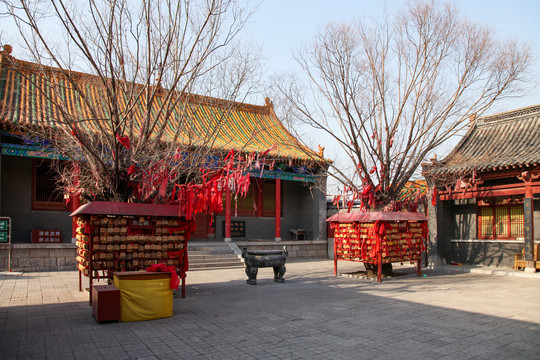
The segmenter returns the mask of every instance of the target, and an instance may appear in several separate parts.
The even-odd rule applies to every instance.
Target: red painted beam
[[[478,184],[474,187],[465,189],[468,191],[482,191],[493,190],[506,189],[521,188],[525,187],[525,182],[516,182],[516,183],[500,185],[487,186],[483,186]],[[462,193],[462,190],[458,191],[454,191],[453,189],[449,190],[442,188],[438,188],[438,192],[441,194]],[[540,181],[533,181],[528,184],[534,187],[540,187]]]
[[[479,190],[469,190],[462,192],[443,193],[439,193],[439,199],[442,200],[468,199],[473,198],[491,197],[498,196],[521,195],[525,195],[526,191],[525,185],[521,185],[518,187],[510,187],[506,186],[496,187],[486,187]],[[530,187],[532,193],[540,193],[540,185]]]

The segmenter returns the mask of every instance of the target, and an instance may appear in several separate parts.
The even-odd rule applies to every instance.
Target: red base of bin
[[[92,313],[97,322],[114,321],[120,321],[120,290],[112,285],[94,285],[92,288]]]

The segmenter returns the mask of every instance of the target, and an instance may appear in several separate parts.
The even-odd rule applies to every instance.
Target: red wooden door
[[[202,213],[201,214],[197,214],[194,219],[195,221],[196,229],[191,235],[191,240],[208,240],[208,231],[210,226],[210,222],[211,216],[206,214]]]

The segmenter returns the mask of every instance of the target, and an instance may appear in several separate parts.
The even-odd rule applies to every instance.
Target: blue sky
[[[263,53],[269,73],[299,71],[291,52],[310,41],[317,33],[317,29],[332,21],[347,22],[364,17],[379,18],[383,15],[385,2],[373,0],[262,0],[260,6],[249,23],[245,33],[263,48]],[[493,28],[499,37],[516,39],[531,43],[536,61],[532,69],[533,77],[531,81],[537,83],[530,96],[521,99],[509,100],[496,106],[496,111],[502,111],[540,103],[540,0],[458,0],[454,2],[462,14],[474,22],[485,24]],[[405,5],[408,1],[402,0],[386,1],[388,8]]]
[[[292,55],[292,51],[310,42],[320,28],[331,22],[349,22],[362,17],[379,19],[383,16],[385,3],[389,10],[405,6],[408,0],[313,0],[243,0],[252,5],[256,3],[260,4],[241,36],[254,42],[262,47],[266,75],[288,72],[299,73],[300,70]],[[453,0],[457,7],[464,16],[475,22],[490,26],[501,39],[510,38],[527,42],[531,44],[535,61],[531,69],[531,91],[529,95],[518,99],[504,100],[494,106],[488,113],[500,112],[540,103],[540,0]],[[326,140],[310,130],[301,139],[314,150],[319,143],[326,147],[325,156],[335,159],[339,158],[339,150],[332,145],[330,140]],[[454,146],[456,142],[451,142],[436,151],[440,158]],[[265,93],[248,99],[253,103],[263,105]],[[7,35],[12,32],[4,20],[0,28]]]
[[[265,72],[269,75],[281,72],[300,72],[292,55],[292,51],[310,42],[317,33],[318,28],[323,27],[329,22],[347,22],[364,17],[379,19],[383,16],[385,4],[389,10],[405,6],[409,0],[242,0],[251,6],[260,3],[253,16],[241,35],[261,46],[266,67]],[[522,99],[504,102],[497,106],[497,110],[501,111],[540,103],[540,0],[453,0],[457,7],[468,19],[491,26],[502,39],[508,37],[532,43],[536,62],[532,70],[532,80],[537,82],[530,96]],[[16,46],[17,33],[11,27],[10,21],[2,17],[0,25],[0,34],[4,35],[3,40]],[[249,101],[259,104],[264,104],[264,95],[260,99],[254,98]],[[14,56],[21,56],[21,53],[16,51]]]
[[[329,22],[349,22],[362,17],[380,19],[384,14],[385,1],[369,0],[261,0],[260,6],[248,25],[244,36],[250,36],[254,42],[262,46],[262,54],[265,59],[268,75],[283,72],[301,72],[292,55],[292,51],[310,42],[316,34],[319,28],[323,27]],[[530,43],[535,60],[531,70],[531,90],[528,96],[517,99],[503,100],[493,106],[485,115],[519,108],[540,103],[540,0],[455,0],[454,3],[460,12],[471,21],[491,27],[501,39],[510,38]],[[302,140],[311,148],[316,149],[319,143],[326,147],[325,155],[339,163],[341,157],[339,148],[323,134],[316,134],[313,129],[300,130]],[[442,158],[453,148],[459,139],[456,137],[434,151]],[[406,5],[407,0],[387,0],[386,4],[389,10]],[[337,184],[330,178],[328,192],[332,193],[336,191]],[[259,104],[264,103],[261,95],[261,99],[253,99],[252,102]]]

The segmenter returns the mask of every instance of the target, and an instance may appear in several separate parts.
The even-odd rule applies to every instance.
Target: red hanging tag
[[[124,136],[122,137],[117,134],[116,133],[116,137],[120,143],[126,147],[128,149],[130,149],[130,142],[128,137],[126,136]]]
[[[167,188],[168,180],[168,178],[166,177],[164,177],[160,185],[159,191],[159,195],[163,198],[165,197]]]
[[[136,164],[131,165],[128,169],[127,174],[130,175],[134,173],[136,169]]]

